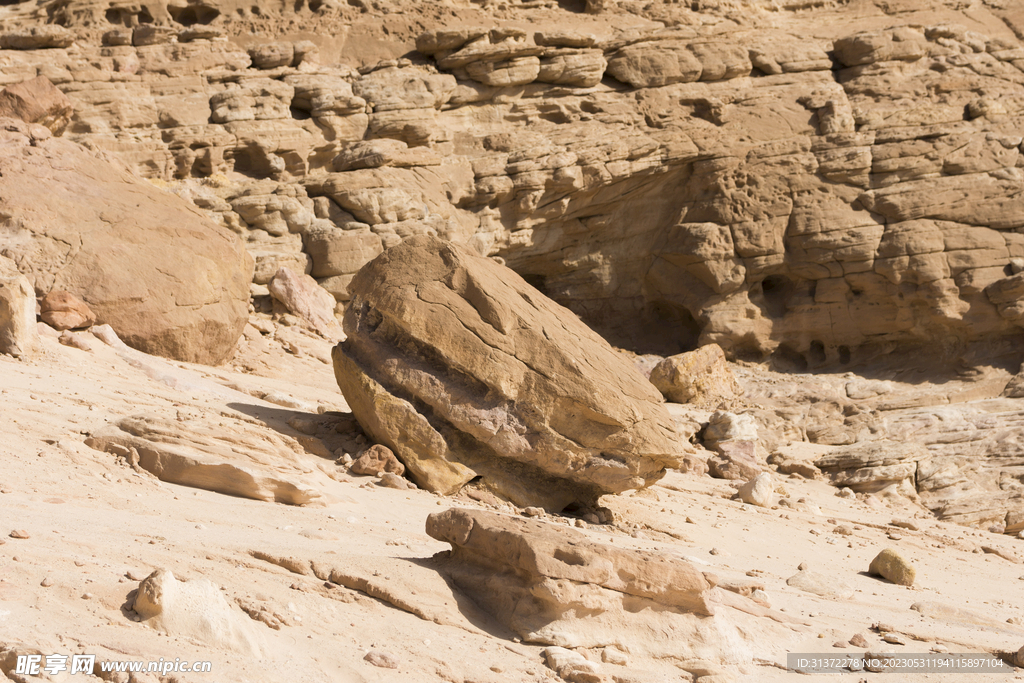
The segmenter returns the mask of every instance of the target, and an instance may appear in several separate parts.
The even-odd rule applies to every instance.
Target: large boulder
[[[70,121],[73,113],[73,106],[70,100],[43,75],[35,78],[7,86],[0,94],[0,117],[19,118],[29,123],[37,123],[46,127],[57,136],[64,132]]]
[[[246,322],[253,263],[238,236],[212,222],[195,206],[138,178],[75,143],[53,137],[47,128],[12,119],[0,119],[0,253],[14,259],[20,272],[30,279],[38,296],[57,289],[77,293],[101,322],[109,324],[126,343],[143,351],[185,361],[214,364],[224,361],[233,350]]]
[[[352,300],[343,318],[347,340],[334,348],[334,368],[339,385],[359,423],[374,439],[390,447],[408,468],[408,475],[422,488],[450,495],[476,476],[494,491],[518,503],[560,509],[571,503],[589,505],[600,495],[647,487],[681,462],[684,448],[657,391],[627,360],[567,310],[545,297],[508,268],[438,238],[418,235],[386,251],[364,267],[351,282]]]

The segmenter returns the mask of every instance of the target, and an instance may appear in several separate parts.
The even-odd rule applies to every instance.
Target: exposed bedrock
[[[436,235],[496,257],[617,345],[668,355],[717,342],[730,358],[778,358],[796,369],[867,364],[880,354],[924,348],[949,361],[970,356],[979,341],[991,357],[1022,334],[1024,243],[1020,129],[1024,106],[1024,59],[1014,11],[991,9],[968,30],[951,10],[925,22],[872,14],[856,25],[809,25],[791,12],[770,21],[759,4],[748,27],[666,5],[662,24],[636,18],[623,6],[606,2],[583,30],[538,20],[535,31],[508,25],[446,27],[406,38],[418,53],[355,68],[331,63],[305,40],[240,47],[218,33],[233,25],[211,5],[149,24],[107,32],[100,47],[91,23],[102,17],[64,16],[67,27],[42,35],[9,35],[2,78],[9,84],[44,74],[75,106],[65,136],[117,153],[144,176],[175,182],[174,189],[245,238],[263,284],[282,266],[307,272],[339,302],[348,301],[353,273],[382,250],[412,235]]]

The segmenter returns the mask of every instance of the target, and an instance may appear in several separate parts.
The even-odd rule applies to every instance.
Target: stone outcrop
[[[131,607],[147,625],[173,636],[194,639],[209,647],[230,649],[260,659],[266,644],[254,628],[251,621],[242,612],[228,604],[217,585],[207,579],[177,580],[171,571],[158,569],[140,583]]]
[[[48,292],[40,301],[40,320],[60,331],[88,327],[96,323],[96,317],[86,303],[72,293],[60,290]]]
[[[212,364],[223,361],[232,351],[246,320],[252,264],[237,236],[216,227],[197,208],[137,178],[68,140],[53,138],[45,127],[7,119],[0,154],[0,210],[4,216],[0,232],[0,252],[13,260],[41,294],[56,289],[77,292],[102,323],[110,324],[126,343],[147,352],[188,361]]]
[[[35,310],[36,306],[34,292],[28,279],[19,273],[13,262],[0,254],[0,352],[17,357],[28,357],[35,351],[38,341]]]
[[[929,450],[922,445],[914,443],[869,442],[839,448],[815,461],[815,465],[826,475],[830,483],[838,487],[848,487],[855,491],[873,493],[891,487],[903,494],[915,495],[920,461],[929,459]]]
[[[525,641],[568,648],[614,646],[631,654],[682,659],[701,658],[728,664],[740,664],[758,648],[752,641],[756,632],[772,628],[768,610],[735,593],[714,588],[718,580],[681,558],[593,543],[575,529],[477,510],[450,509],[427,517],[427,534],[452,546],[443,568],[457,586]],[[736,630],[740,622],[747,631]]]
[[[323,503],[323,494],[308,483],[309,463],[302,463],[310,458],[294,439],[254,431],[241,422],[233,427],[225,423],[215,424],[200,420],[183,422],[142,415],[122,419],[116,424],[95,431],[86,442],[93,448],[118,456],[134,467],[149,472],[163,481],[263,501],[299,505]]]
[[[728,365],[722,349],[716,344],[709,344],[694,351],[669,357],[654,367],[651,373],[650,380],[668,400],[680,403],[695,403],[699,405],[708,405],[734,398],[743,393]]]
[[[666,467],[677,466],[684,450],[657,392],[631,364],[569,312],[554,303],[503,266],[435,237],[414,237],[383,253],[357,274],[351,285],[352,299],[343,318],[347,339],[334,349],[335,374],[346,400],[367,433],[396,452],[419,487],[450,494],[477,476],[491,489],[521,504],[537,504],[558,510],[571,503],[592,504],[598,495],[645,487],[662,477]]]
[[[47,128],[55,135],[61,135],[69,124],[73,113],[73,106],[70,100],[43,75],[30,80],[10,85],[0,91],[0,117],[20,119],[28,123],[40,124]]]
[[[896,349],[924,348],[954,359],[974,346],[1021,334],[1021,290],[1013,262],[1024,257],[1018,217],[1022,48],[997,12],[973,31],[948,23],[901,25],[896,17],[857,30],[785,12],[783,23],[762,22],[774,10],[758,4],[751,27],[698,18],[719,9],[646,8],[661,24],[621,24],[624,7],[603,1],[586,31],[540,22],[532,32],[508,25],[445,27],[408,37],[423,59],[387,59],[355,69],[321,60],[306,40],[239,46],[220,36],[248,22],[249,8],[238,7],[240,19],[213,8],[165,11],[157,25],[122,7],[103,13],[61,13],[62,26],[12,31],[5,78],[23,80],[44,73],[76,107],[66,135],[116,153],[144,176],[181,183],[180,190],[218,221],[244,235],[251,252],[290,269],[311,258],[314,277],[340,301],[347,301],[350,277],[378,251],[412,234],[435,234],[500,258],[618,345],[669,355],[717,342],[730,358],[773,358],[796,369],[867,363]],[[237,200],[269,180],[279,186],[270,193],[319,222],[263,220],[279,210]],[[263,284],[276,272],[270,265],[258,270]],[[99,45],[99,26],[112,28]]]

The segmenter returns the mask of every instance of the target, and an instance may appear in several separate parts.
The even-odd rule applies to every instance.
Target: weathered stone
[[[309,275],[296,273],[286,268],[281,268],[268,285],[269,293],[290,311],[309,323],[318,334],[330,339],[337,339],[341,337],[341,331],[334,314],[336,304],[333,296],[325,290]]]
[[[774,493],[772,479],[770,473],[763,472],[744,484],[738,489],[738,495],[743,502],[761,507],[770,507],[774,501]]]
[[[35,123],[45,126],[55,135],[61,135],[68,125],[73,114],[72,102],[44,76],[39,76],[33,79],[7,86],[0,94],[0,117],[18,118],[28,123]]]
[[[706,405],[737,397],[743,393],[728,365],[722,350],[717,344],[709,344],[694,351],[670,357],[658,364],[651,372],[651,381],[667,399],[679,403],[695,403],[701,405]]]
[[[0,48],[6,49],[27,50],[68,47],[74,43],[75,36],[73,32],[64,27],[50,24],[12,31],[0,34]]]
[[[727,441],[716,444],[717,454],[710,457],[707,462],[710,476],[725,479],[747,481],[761,473],[763,469],[757,458],[755,443],[750,441]]]
[[[138,414],[96,431],[86,442],[93,448],[121,456],[164,481],[251,499],[295,505],[305,505],[322,502],[322,493],[308,485],[308,465],[299,462],[303,449],[295,442],[278,436],[255,432],[243,423],[235,425],[214,424],[199,420],[185,422]]]
[[[915,481],[919,461],[927,459],[929,455],[928,449],[921,444],[880,441],[841,447],[815,461],[815,465],[823,471],[835,487],[848,487],[858,492],[875,492],[894,485],[900,492],[913,494],[916,490]]]
[[[88,327],[97,322],[96,316],[84,301],[70,292],[56,290],[48,293],[40,300],[40,320],[59,331]]]
[[[55,138],[44,128],[6,118],[8,124],[0,136],[0,211],[3,215],[0,250],[10,256],[39,292],[58,290],[76,292],[85,299],[98,318],[111,326],[126,343],[147,352],[193,362],[220,363],[232,352],[247,318],[252,262],[237,236],[211,223],[198,208],[127,173],[68,140]]]
[[[635,656],[651,655],[739,662],[750,656],[753,634],[771,632],[768,611],[745,596],[715,588],[716,579],[678,557],[594,543],[580,532],[565,526],[477,510],[452,509],[428,516],[426,533],[453,546],[441,567],[455,585],[525,641],[565,648],[614,646]]]
[[[405,468],[403,464],[399,462],[391,450],[378,444],[370,447],[357,458],[350,467],[351,471],[357,474],[374,476],[381,472],[393,473],[400,476],[404,474]]]
[[[335,374],[343,393],[363,428],[378,442],[388,445],[406,465],[414,482],[429,490],[450,493],[478,475],[486,485],[520,503],[560,509],[571,501],[586,502],[599,494],[649,486],[679,461],[683,451],[655,390],[597,335],[506,268],[436,238],[416,236],[382,254],[361,270],[351,284],[352,300],[343,319],[348,339],[334,349]]]
[[[38,334],[36,326],[36,304],[34,292],[28,279],[19,273],[11,261],[0,255],[0,352],[17,357],[30,356],[35,350],[38,343]]]
[[[179,580],[168,570],[158,569],[140,583],[131,607],[147,625],[175,637],[194,639],[208,647],[227,648],[260,660],[265,643],[260,635],[254,630],[248,617],[228,604],[217,585],[206,579]]]
[[[853,597],[854,591],[844,582],[833,575],[828,575],[808,570],[802,570],[785,580],[788,585],[800,590],[830,599],[848,599]]]
[[[891,548],[887,548],[878,554],[872,561],[869,568],[869,572],[881,576],[891,582],[899,585],[910,586],[914,584],[916,573],[915,568],[895,550]]]

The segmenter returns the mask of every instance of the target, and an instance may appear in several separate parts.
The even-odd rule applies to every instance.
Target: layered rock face
[[[888,16],[874,7],[771,12],[766,3],[745,6],[743,25],[734,6],[721,3],[695,8],[588,2],[589,15],[537,13],[534,31],[498,23],[403,34],[393,53],[413,56],[354,68],[327,64],[334,44],[283,40],[242,49],[220,37],[256,20],[230,18],[216,7],[154,18],[161,26],[123,27],[126,9],[105,20],[96,10],[64,11],[61,35],[11,36],[3,76],[13,82],[42,73],[58,84],[77,107],[66,135],[118,153],[146,176],[182,181],[176,190],[246,237],[264,284],[282,266],[309,272],[342,303],[354,272],[382,249],[414,234],[435,234],[496,256],[617,344],[671,354],[716,341],[730,357],[779,357],[801,367],[868,362],[880,352],[924,346],[955,359],[971,344],[1020,335],[1024,236],[1020,233],[1019,104],[1024,98],[1018,14],[994,5],[968,17],[943,7]],[[343,8],[305,12],[316,25],[354,21]],[[516,7],[509,17],[531,16],[532,9]]]
[[[412,237],[373,260],[352,280],[352,298],[343,321],[348,339],[334,349],[335,374],[345,398],[366,432],[400,456],[414,482],[432,491],[452,493],[474,478],[513,501],[560,510],[569,504],[592,505],[599,495],[644,487],[664,476],[665,468],[679,466],[683,448],[656,389],[621,356],[570,312],[549,300],[505,267],[457,245],[428,236]]]

